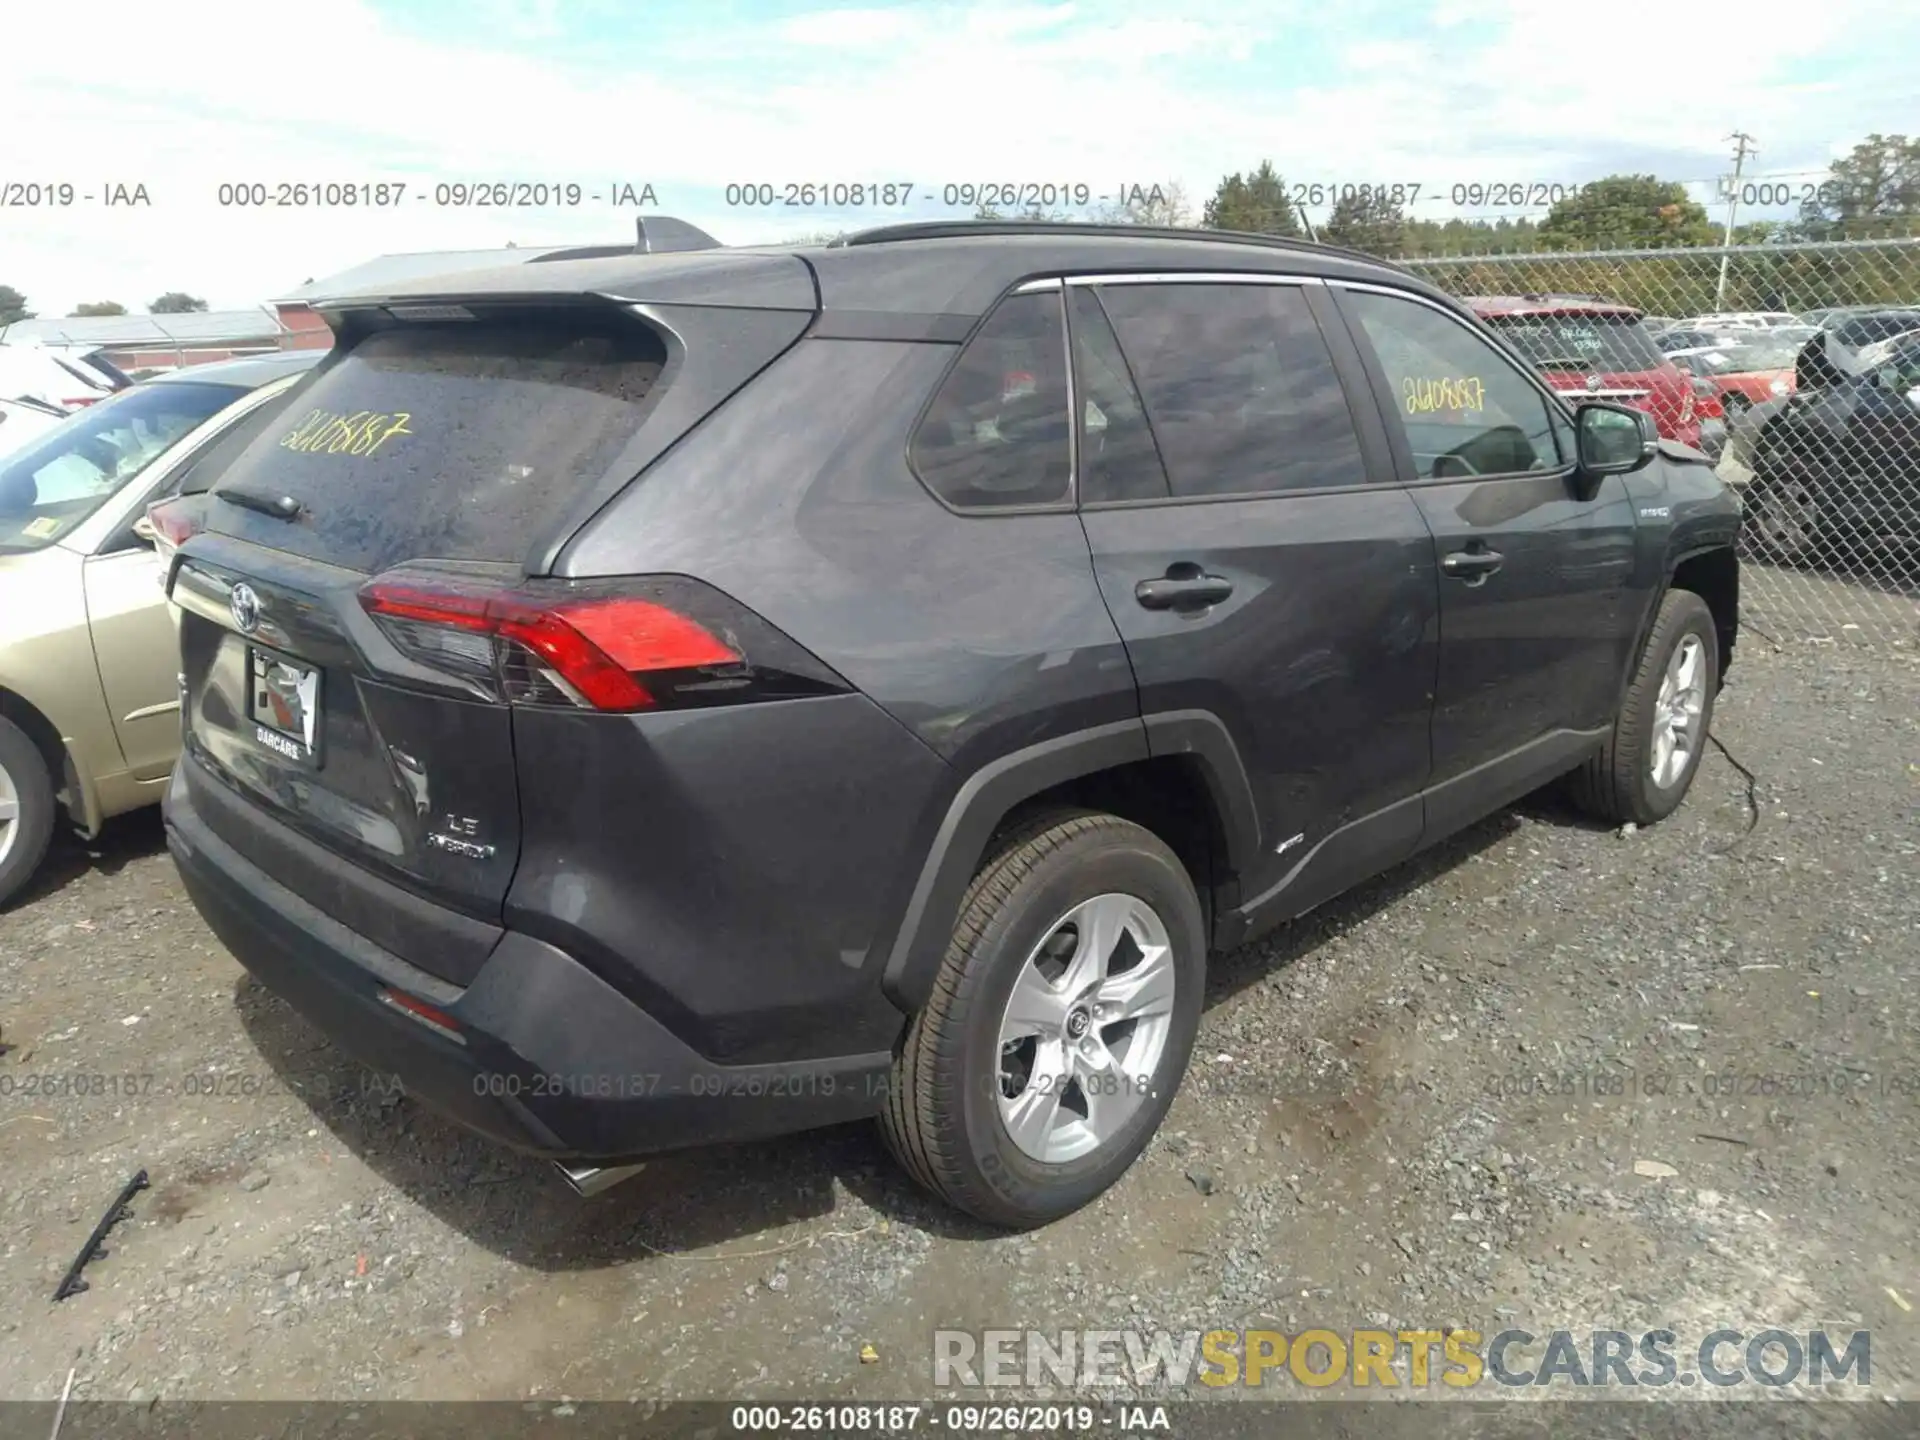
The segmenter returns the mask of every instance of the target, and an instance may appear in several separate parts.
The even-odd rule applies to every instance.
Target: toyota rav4
[[[1697,769],[1736,635],[1738,507],[1695,452],[1663,443],[1642,411],[1560,395],[1465,306],[1391,265],[1332,247],[1223,233],[989,222],[893,226],[821,246],[565,256],[327,300],[333,351],[219,479],[172,561],[170,593],[181,612],[184,753],[166,799],[167,836],[192,900],[235,956],[340,1044],[476,1131],[559,1162],[584,1191],[664,1150],[875,1117],[905,1168],[948,1201],[996,1225],[1033,1226],[1084,1205],[1125,1172],[1168,1112],[1196,1041],[1209,955],[1241,944],[1560,776],[1596,816],[1647,825],[1676,809]]]

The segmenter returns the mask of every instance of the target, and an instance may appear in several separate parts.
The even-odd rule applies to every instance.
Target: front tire
[[[1585,811],[1611,823],[1652,824],[1671,814],[1685,798],[1706,747],[1719,680],[1718,636],[1710,609],[1699,594],[1671,589],[1662,601],[1619,715],[1605,746],[1570,777],[1573,798]]]
[[[896,1064],[881,1127],[891,1150],[920,1183],[963,1211],[996,1226],[1019,1229],[1041,1225],[1079,1209],[1115,1183],[1142,1151],[1168,1111],[1188,1063],[1199,1021],[1205,974],[1205,931],[1194,884],[1173,852],[1151,832],[1107,813],[1057,812],[1013,829],[992,846],[968,891],[931,997],[911,1026]]]
[[[0,717],[0,907],[6,906],[34,875],[46,852],[52,831],[56,803],[52,781],[42,755],[29,737],[10,721]]]

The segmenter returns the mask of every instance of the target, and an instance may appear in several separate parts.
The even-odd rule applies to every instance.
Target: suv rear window
[[[1484,318],[1523,356],[1542,369],[1580,369],[1607,372],[1630,372],[1660,369],[1667,361],[1636,316],[1573,313],[1563,314],[1493,315]]]
[[[641,409],[667,358],[656,331],[620,316],[590,320],[530,318],[413,325],[375,332],[318,371],[218,479],[211,490],[294,497],[307,512],[293,524],[232,505],[214,506],[209,526],[275,548],[370,572],[412,559],[518,561],[541,531],[604,475],[640,427]]]

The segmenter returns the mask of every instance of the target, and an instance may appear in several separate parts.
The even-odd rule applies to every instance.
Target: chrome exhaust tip
[[[564,1162],[555,1162],[556,1167],[571,1189],[584,1199],[600,1194],[629,1179],[645,1168],[645,1162],[641,1162],[603,1167],[590,1165],[575,1165]]]

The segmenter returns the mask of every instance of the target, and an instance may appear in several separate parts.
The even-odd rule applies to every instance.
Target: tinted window
[[[83,521],[164,450],[245,392],[230,386],[196,382],[168,382],[125,389],[73,415],[28,446],[0,461],[0,552],[42,548]]]
[[[213,505],[208,524],[274,546],[368,571],[416,558],[507,560],[523,557],[535,537],[607,471],[641,425],[642,407],[666,359],[660,337],[641,324],[609,321],[500,321],[414,325],[373,333],[298,388],[298,402],[273,409],[275,419],[228,465],[211,488],[213,496],[230,487],[296,498],[312,518],[293,526],[229,505]]]
[[[1637,371],[1660,368],[1662,354],[1637,317],[1589,313],[1554,315],[1490,316],[1487,320],[1518,352],[1541,368],[1608,372]]]
[[[1064,502],[1068,498],[1071,466],[1064,327],[1058,291],[1011,296],[999,304],[970,341],[936,395],[913,440],[909,459],[922,480],[946,502],[960,508],[989,508]]]
[[[1509,473],[1555,468],[1560,464],[1548,400],[1492,346],[1461,323],[1413,301],[1356,290],[1346,297],[1380,361],[1394,402],[1391,408],[1404,428],[1419,476],[1438,478]]]
[[[1087,287],[1074,287],[1069,291],[1075,359],[1076,390],[1082,399],[1080,463],[1082,503],[1165,498],[1170,494],[1167,477],[1143,405],[1098,297]]]
[[[1323,337],[1302,293],[1296,287],[1253,284],[1174,284],[1103,286],[1099,293],[1141,394],[1176,496],[1251,494],[1359,483],[1366,479],[1350,409]]]

